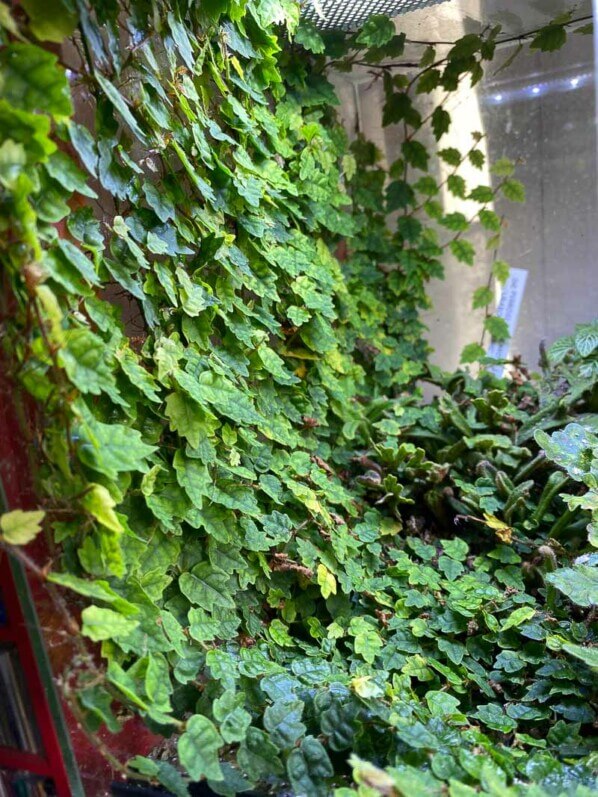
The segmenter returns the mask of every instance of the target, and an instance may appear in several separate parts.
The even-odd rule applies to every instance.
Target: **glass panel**
[[[486,135],[485,148],[490,164],[503,156],[519,163],[516,175],[526,186],[527,200],[520,206],[500,199],[493,209],[507,220],[507,228],[498,256],[529,275],[518,323],[511,345],[512,354],[520,354],[533,369],[538,363],[540,342],[552,343],[558,337],[572,333],[576,323],[590,322],[595,316],[598,303],[598,281],[595,272],[598,243],[596,176],[595,92],[593,66],[594,56],[592,36],[571,35],[561,52],[521,54],[510,67],[495,75],[491,69],[473,93],[467,85],[454,99],[455,146],[469,141],[472,130],[479,129]],[[462,346],[480,338],[483,311],[470,311],[473,291],[486,283],[494,252],[485,250],[484,234],[474,228],[468,234],[477,251],[476,268],[470,269],[449,261],[446,280],[430,286],[435,309],[426,315],[431,342],[435,349],[434,360],[444,368],[456,367]],[[470,175],[470,185],[496,183],[491,174]],[[500,50],[496,65],[506,61],[514,52],[515,44]]]
[[[433,351],[432,362],[450,370],[458,366],[462,347],[481,338],[485,310],[472,308],[473,291],[488,284],[494,254],[527,274],[527,283],[510,350],[534,369],[538,362],[540,341],[549,345],[560,336],[571,334],[576,324],[595,319],[598,302],[598,280],[596,276],[596,253],[598,249],[598,215],[594,49],[593,36],[570,32],[565,46],[560,51],[543,53],[529,50],[529,40],[509,66],[508,62],[519,50],[517,37],[544,26],[566,7],[575,9],[576,29],[592,20],[592,0],[575,2],[503,0],[455,0],[424,11],[415,11],[396,18],[396,25],[409,39],[403,61],[419,63],[426,41],[436,41],[439,57],[446,55],[449,45],[441,44],[501,23],[500,45],[494,62],[486,68],[485,78],[472,89],[468,79],[451,95],[446,106],[452,117],[452,129],[441,138],[440,148],[455,147],[465,153],[471,145],[474,130],[485,134],[479,147],[488,158],[484,169],[459,169],[470,190],[478,185],[497,185],[487,165],[504,156],[518,162],[516,176],[526,187],[527,201],[520,205],[498,199],[492,209],[505,218],[507,226],[499,252],[486,249],[487,235],[478,223],[471,226],[466,235],[477,251],[474,269],[444,255],[445,281],[433,280],[428,287],[434,308],[423,314]],[[385,167],[393,163],[401,154],[404,132],[401,126],[382,127],[383,88],[366,67],[334,76],[341,100],[340,112],[350,135],[358,129],[383,152]],[[439,196],[445,213],[462,212],[469,220],[477,207],[453,195],[444,184],[452,168],[440,162],[435,176],[444,188]],[[425,118],[445,98],[442,90],[417,98],[418,108]],[[422,132],[418,138],[432,150],[437,146],[432,136]],[[394,215],[389,216],[390,227],[397,223]]]
[[[17,651],[14,645],[0,645],[0,746],[8,747],[32,753],[39,753],[41,748],[38,730],[35,723],[33,709],[24,679]]]
[[[6,770],[0,770],[0,797],[54,797],[56,792],[52,781],[28,772],[14,772]]]
[[[5,599],[1,587],[0,589],[0,628],[5,627],[8,623],[8,615],[7,615]],[[1,797],[1,792],[0,796]]]

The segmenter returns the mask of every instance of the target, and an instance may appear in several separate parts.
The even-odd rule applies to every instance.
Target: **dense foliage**
[[[291,45],[284,39],[297,26],[298,7],[290,0],[129,3],[104,2],[23,6],[18,15],[1,10],[0,184],[4,354],[15,383],[34,399],[40,512],[10,512],[1,519],[2,542],[16,553],[43,528],[62,556],[50,569],[37,564],[80,648],[61,684],[90,734],[103,725],[117,733],[123,717],[135,712],[166,739],[155,759],[135,759],[124,769],[184,795],[187,781],[206,778],[217,793],[234,794],[250,788],[307,795],[351,794],[349,754],[361,795],[452,793],[520,794],[534,781],[532,794],[591,793],[594,560],[571,562],[588,545],[585,531],[596,494],[595,438],[585,412],[594,410],[596,329],[590,326],[559,346],[540,388],[520,373],[514,382],[458,374],[447,381],[427,370],[419,309],[426,305],[425,284],[441,272],[444,251],[473,266],[476,252],[464,236],[472,219],[443,211],[426,130],[440,143],[452,120],[441,103],[426,117],[417,110],[417,96],[480,80],[499,31],[466,36],[441,58],[430,48],[409,78],[386,63],[402,54],[405,40],[385,18],[372,18],[357,35],[323,37],[309,24]],[[351,145],[335,118],[325,54],[344,69],[368,62],[385,82],[385,123],[402,125],[402,157],[385,174],[374,146],[358,138]],[[480,206],[475,214],[496,249],[503,222],[490,206],[498,193],[517,202],[525,197],[508,161],[493,165],[494,186],[466,186],[460,164],[484,165],[477,134],[468,152],[439,146],[439,157],[452,168],[447,190]],[[422,407],[411,387],[416,376],[442,382],[442,397]],[[61,598],[63,588],[81,596],[81,629]],[[560,20],[533,45],[549,50],[568,20]],[[32,39],[71,42],[59,60]],[[486,331],[504,338],[504,323],[487,311]],[[492,290],[483,286],[473,301],[489,308]],[[86,640],[101,644],[102,667],[88,650]],[[509,267],[498,259],[493,275],[504,282]],[[548,465],[539,446],[571,475]],[[474,345],[464,357],[475,361],[484,350]],[[387,226],[387,214],[398,211],[396,230]]]

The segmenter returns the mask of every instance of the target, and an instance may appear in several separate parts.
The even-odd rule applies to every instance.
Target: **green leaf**
[[[225,573],[214,568],[206,561],[196,566],[191,573],[183,573],[179,579],[179,586],[183,594],[188,598],[190,602],[211,612],[215,607],[235,608],[235,603],[232,597],[228,586],[229,576]]]
[[[117,733],[121,730],[121,726],[117,719],[112,712],[113,697],[100,685],[96,685],[87,688],[81,689],[77,696],[86,713],[86,724],[89,728],[90,719],[93,723],[92,731],[96,731],[104,724],[111,733]]]
[[[70,573],[50,573],[47,578],[51,582],[72,590],[79,594],[95,601],[99,600],[116,606],[121,614],[129,615],[137,613],[137,609],[134,605],[118,595],[109,585],[107,581],[99,580],[92,581],[78,577]]]
[[[432,176],[428,175],[418,180],[414,187],[417,191],[426,195],[427,196],[433,196],[439,194],[439,186],[436,180]]]
[[[496,703],[491,703],[486,705],[482,705],[477,708],[477,711],[469,715],[478,719],[488,727],[503,733],[508,733],[517,727],[516,721],[506,715],[500,705]]]
[[[502,225],[502,220],[494,211],[486,209],[480,210],[478,215],[480,223],[484,228],[493,232],[500,232]]]
[[[569,353],[570,355],[574,347],[574,340],[572,336],[559,338],[550,346],[547,353],[550,361],[553,364],[558,364],[562,362]]]
[[[27,154],[23,145],[8,138],[0,146],[0,184],[13,191],[16,187],[18,178],[27,163]]]
[[[319,564],[317,568],[317,582],[320,587],[321,594],[326,599],[337,592],[337,583],[334,576],[323,564]]]
[[[535,613],[535,609],[530,606],[525,606],[515,610],[502,622],[501,631],[505,631],[518,626],[534,617]]]
[[[128,761],[128,765],[142,774],[158,780],[168,791],[177,797],[189,797],[187,786],[183,778],[177,769],[172,765],[165,761],[158,761],[140,756],[136,756]]]
[[[563,650],[576,658],[582,661],[594,670],[598,669],[598,648],[594,646],[592,647],[586,647],[571,643],[565,643],[562,648]]]
[[[174,375],[177,382],[184,391],[201,405],[209,404],[214,406],[217,411],[240,424],[260,423],[261,418],[254,408],[251,400],[248,395],[237,388],[228,379],[210,371],[205,371],[196,378],[182,371],[177,371]]]
[[[395,27],[391,19],[387,16],[383,14],[373,14],[365,23],[356,38],[356,43],[371,47],[379,47],[384,45],[391,41],[395,34]]]
[[[374,627],[369,624],[358,617],[354,617],[351,621],[350,626],[350,631],[355,637],[354,645],[356,654],[362,656],[365,661],[371,665],[382,648],[384,643]]]
[[[106,424],[97,420],[82,403],[77,402],[80,419],[74,430],[78,440],[77,451],[80,461],[89,467],[114,479],[119,472],[136,471],[146,472],[147,468],[146,459],[157,449],[142,442],[141,435],[137,430],[118,424]]]
[[[423,93],[429,93],[435,90],[440,84],[441,74],[439,70],[435,69],[427,69],[422,75],[418,81],[416,90],[418,94]]]
[[[334,772],[330,759],[322,743],[312,736],[308,736],[303,739],[300,747],[292,750],[287,760],[287,772],[292,786],[296,794],[314,795],[314,797],[325,797],[331,792],[326,780],[333,776]]]
[[[437,749],[437,743],[433,734],[420,722],[417,721],[413,723],[402,725],[397,732],[397,734],[401,740],[415,750],[420,749]]]
[[[130,129],[142,144],[147,144],[147,138],[145,134],[141,129],[124,98],[111,82],[98,71],[96,71],[94,76],[102,91],[118,112]]]
[[[237,636],[238,632],[238,627],[241,621],[234,611],[224,609],[219,607],[215,614],[211,614],[203,609],[195,608],[191,608],[188,613],[189,623],[189,633],[192,638],[202,642],[213,641],[217,639],[229,640]]]
[[[283,770],[276,745],[271,741],[269,735],[261,729],[250,727],[244,740],[239,747],[238,760],[240,765],[253,780],[262,780],[274,775],[281,774]]]
[[[539,446],[544,449],[546,455],[558,465],[566,470],[569,476],[575,480],[580,482],[584,480],[584,476],[592,470],[593,451],[598,445],[598,436],[589,431],[586,427],[576,423],[570,423],[562,430],[558,430],[550,436],[543,430],[535,431],[535,439]]]
[[[244,709],[245,699],[245,693],[235,693],[234,690],[226,690],[213,704],[213,711],[214,717],[219,723],[219,730],[225,742],[228,743],[241,742],[245,737],[248,729],[251,724],[251,715]]]
[[[423,224],[417,219],[410,216],[400,216],[397,222],[397,227],[399,232],[405,241],[414,242],[419,239],[423,231]]]
[[[425,49],[419,63],[419,68],[424,69],[432,65],[436,59],[436,50],[432,45],[428,45]]]
[[[298,700],[280,700],[265,709],[263,721],[265,729],[269,731],[271,739],[280,750],[287,750],[292,749],[297,741],[305,734],[306,726],[300,721],[303,710],[303,702]]]
[[[577,327],[574,339],[575,347],[582,357],[589,357],[598,347],[598,323],[582,325]]]
[[[127,348],[123,348],[116,352],[116,357],[123,371],[132,383],[149,401],[161,403],[161,399],[158,392],[159,387],[152,375],[141,365],[138,359],[131,349]]]
[[[492,315],[485,319],[484,324],[484,328],[490,335],[493,341],[501,342],[510,339],[510,333],[506,320],[498,316]]]
[[[72,34],[77,23],[77,18],[62,0],[25,0],[21,4],[29,18],[29,27],[38,40],[60,43]]]
[[[274,351],[268,346],[263,344],[258,347],[257,352],[260,359],[265,368],[274,378],[279,384],[288,385],[295,384],[300,380],[286,369],[284,360]]]
[[[437,642],[439,650],[445,653],[450,661],[454,664],[460,665],[466,652],[465,646],[460,643],[452,641],[449,639],[440,638]]]
[[[468,229],[470,225],[464,214],[459,212],[455,212],[446,215],[439,221],[443,226],[453,231],[462,232]]]
[[[475,290],[472,301],[472,305],[473,309],[477,309],[487,307],[494,299],[494,293],[492,289],[486,286],[484,286]]]
[[[403,121],[412,127],[417,128],[421,125],[422,119],[420,113],[414,108],[413,103],[407,93],[399,92],[394,92],[387,100],[383,109],[383,126],[388,126]]]
[[[170,713],[172,710],[170,699],[173,691],[169,673],[169,665],[165,657],[159,654],[150,654],[148,657],[148,663],[145,678],[144,685],[147,696],[151,702],[151,706],[153,710],[163,713]]]
[[[94,268],[93,264],[80,249],[67,240],[61,239],[58,243],[59,250],[69,262],[79,273],[83,278],[93,285],[100,285],[100,280]]]
[[[510,267],[508,263],[502,260],[495,260],[492,266],[492,273],[494,277],[499,283],[499,284],[504,285],[509,277],[510,273]]]
[[[432,115],[431,121],[432,131],[437,142],[439,139],[450,130],[451,122],[451,116],[442,106],[438,106],[434,111]]]
[[[309,20],[302,19],[295,35],[295,41],[306,49],[316,54],[324,53],[325,49],[325,45],[324,40],[315,25]]]
[[[520,181],[511,178],[504,181],[501,187],[502,192],[507,199],[513,202],[524,203],[526,198],[525,187]]]
[[[493,201],[494,197],[494,192],[491,187],[479,185],[470,192],[469,197],[471,200],[482,203],[489,203]]]
[[[454,61],[458,61],[470,58],[473,55],[478,52],[482,44],[483,40],[481,36],[477,34],[470,33],[460,38],[449,51],[448,56],[449,60]]]
[[[78,124],[71,120],[68,126],[69,135],[71,142],[83,164],[90,174],[95,177],[97,173],[98,156],[96,143],[93,137],[87,128]]]
[[[447,556],[448,556],[458,561],[463,561],[466,559],[469,552],[469,548],[466,542],[458,537],[452,540],[442,540],[442,546]]]
[[[37,113],[48,113],[60,119],[69,117],[73,112],[68,84],[64,71],[58,67],[56,56],[34,45],[18,43],[13,43],[0,50],[0,89],[2,98],[19,110]]]
[[[493,163],[491,167],[491,172],[499,177],[511,177],[515,170],[515,164],[510,159],[506,158],[500,158]]]
[[[48,174],[69,192],[75,192],[91,198],[97,198],[97,194],[87,184],[87,177],[76,165],[71,158],[62,152],[57,151],[50,157],[45,165]]]
[[[562,48],[566,42],[567,36],[564,25],[560,25],[550,24],[541,29],[535,36],[529,46],[531,50],[538,50],[542,52],[550,52],[558,50]]]
[[[202,462],[198,460],[185,457],[179,449],[175,454],[173,462],[176,473],[177,480],[195,507],[200,510],[204,507],[204,498],[210,494],[210,489],[212,482],[212,478],[206,465]]]
[[[442,691],[430,691],[426,693],[425,698],[430,710],[432,716],[440,717],[449,716],[459,713],[458,708],[461,701],[454,696]]]
[[[462,364],[474,363],[480,360],[486,354],[484,347],[477,343],[469,343],[462,349],[460,361]]]
[[[41,510],[27,511],[18,509],[0,515],[0,529],[3,539],[10,544],[15,545],[24,545],[32,541],[41,532],[41,525],[45,516],[45,512]]]
[[[465,200],[467,192],[467,187],[464,178],[460,175],[450,175],[447,179],[447,186],[449,190],[453,195]]]
[[[406,208],[410,205],[415,204],[415,195],[413,190],[409,184],[404,181],[394,181],[389,184],[386,191],[387,201],[387,210],[389,213],[397,210]]]
[[[48,117],[19,110],[13,107],[5,100],[0,98],[0,128],[5,138],[9,138],[13,141],[24,145],[28,163],[47,160],[47,156],[56,150],[56,145],[49,139],[50,125]],[[17,184],[15,190],[26,193],[30,192],[30,184]],[[15,166],[15,151],[12,147],[8,158],[10,167]],[[7,154],[5,150],[5,158]]]
[[[171,393],[166,400],[165,415],[169,420],[170,428],[188,441],[192,448],[198,448],[201,439],[207,436],[212,432],[213,428],[206,420],[211,415],[200,408],[196,402],[181,393]]]
[[[20,32],[16,22],[15,21],[8,6],[2,4],[0,7],[0,26],[10,33],[12,35],[22,40],[24,38]]]
[[[474,149],[469,152],[468,157],[469,160],[474,167],[478,169],[482,169],[485,163],[486,159],[484,153],[480,150]]]
[[[191,41],[184,25],[178,20],[171,11],[167,16],[169,29],[178,51],[186,66],[192,72],[194,72],[195,62]]]
[[[73,383],[82,393],[90,393],[98,396],[103,390],[115,389],[115,381],[108,348],[102,339],[86,329],[74,329],[68,331],[65,337],[65,346],[59,351],[59,360]]]
[[[220,767],[219,758],[219,751],[224,742],[213,723],[207,717],[195,714],[186,722],[185,731],[178,740],[177,749],[180,761],[193,780],[197,781],[204,777],[217,781],[223,780],[223,774]]]
[[[217,301],[204,286],[194,283],[183,268],[179,267],[176,270],[176,275],[181,303],[188,316],[195,317],[208,308],[218,303]]]
[[[81,614],[82,622],[82,633],[93,641],[98,642],[98,641],[115,639],[122,636],[126,636],[136,629],[139,624],[138,621],[128,618],[113,610],[94,606],[89,606],[84,609]]]
[[[429,156],[427,149],[418,141],[411,140],[403,143],[402,146],[402,150],[405,161],[416,168],[426,171],[428,166]]]
[[[519,721],[535,721],[546,718],[548,714],[547,710],[515,703],[507,705],[506,710],[507,715],[513,719]]]
[[[438,560],[438,567],[449,581],[453,581],[464,571],[463,565],[455,560],[445,556],[441,556]]]
[[[449,165],[454,167],[458,167],[461,164],[462,158],[460,151],[453,147],[439,151],[438,156]]]
[[[590,607],[598,605],[598,567],[580,564],[569,568],[563,568],[547,574],[545,578],[548,583],[555,587],[574,603],[579,606]]]
[[[473,245],[468,241],[460,239],[457,239],[450,242],[449,247],[453,255],[458,261],[473,266],[476,253]]]
[[[143,184],[143,191],[146,199],[149,205],[162,222],[166,222],[175,217],[176,213],[176,209],[174,204],[168,193],[159,190],[155,185],[147,182]]]

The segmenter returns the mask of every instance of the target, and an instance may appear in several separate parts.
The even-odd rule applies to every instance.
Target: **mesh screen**
[[[323,16],[317,10],[313,0],[304,0],[302,13],[305,18],[312,20],[319,29],[353,29],[359,27],[371,14],[384,14],[390,17],[440,3],[446,0],[315,0]]]

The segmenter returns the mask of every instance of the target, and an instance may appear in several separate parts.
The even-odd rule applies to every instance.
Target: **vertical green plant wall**
[[[10,512],[1,519],[2,544],[15,554],[42,530],[61,553],[49,569],[37,562],[80,652],[62,679],[66,696],[91,735],[104,725],[117,734],[123,716],[138,714],[177,752],[120,766],[126,774],[159,782],[178,795],[187,794],[187,783],[205,778],[219,795],[250,789],[310,795],[350,794],[350,752],[380,765],[401,766],[404,789],[380,770],[356,767],[361,795],[445,793],[460,797],[481,788],[498,795],[508,783],[541,779],[518,765],[541,746],[525,727],[513,738],[519,720],[549,719],[529,714],[518,692],[515,713],[505,714],[488,685],[489,645],[536,614],[535,598],[491,584],[497,565],[514,562],[503,545],[495,558],[468,558],[468,545],[447,528],[437,551],[414,532],[410,555],[396,543],[413,499],[392,475],[382,501],[372,502],[368,484],[381,480],[382,468],[364,453],[380,429],[389,432],[399,395],[427,370],[419,309],[426,304],[425,283],[440,274],[445,251],[473,266],[476,254],[463,235],[471,221],[459,213],[445,215],[420,132],[430,124],[442,158],[452,169],[448,189],[479,204],[476,216],[496,243],[502,220],[488,207],[498,193],[519,202],[524,194],[507,161],[493,165],[494,186],[467,186],[458,173],[463,161],[482,167],[478,136],[464,153],[441,145],[451,119],[441,103],[428,118],[417,110],[417,95],[478,81],[493,54],[498,30],[467,36],[441,58],[429,47],[411,78],[388,67],[387,60],[401,57],[405,41],[388,19],[373,17],[357,35],[323,37],[310,25],[297,30],[299,7],[289,0],[54,2],[46,8],[32,2],[0,7],[0,175],[3,359],[20,393],[34,401],[39,513]],[[363,59],[385,81],[385,123],[403,126],[402,156],[385,175],[374,147],[361,139],[350,145],[335,117],[328,58],[344,69]],[[441,471],[417,454],[408,474],[437,478]],[[63,590],[82,597],[81,627],[69,614]],[[587,766],[562,768],[559,777],[588,782]],[[364,488],[355,485],[356,463],[373,463]],[[587,697],[588,680],[584,670],[575,681],[580,703]],[[489,311],[485,327],[497,338],[505,331]],[[462,634],[474,635],[478,647],[466,657]],[[494,423],[494,398],[478,410]],[[578,738],[563,719],[554,733]],[[513,465],[532,453],[520,449],[509,454]],[[386,215],[398,210],[397,229],[388,229]],[[494,274],[503,281],[508,267],[498,262]],[[87,648],[100,645],[101,666]],[[506,656],[507,672],[522,669]],[[489,290],[475,300],[489,306]]]

